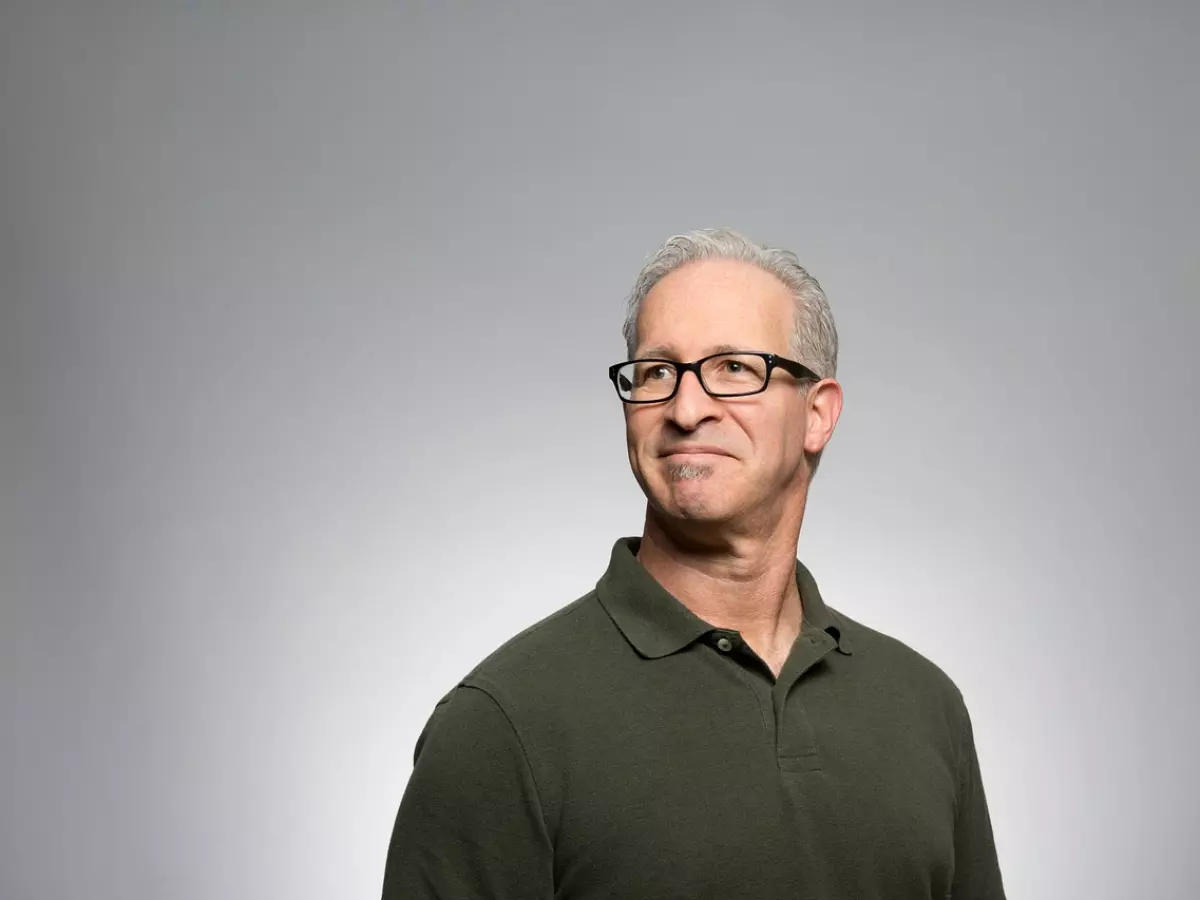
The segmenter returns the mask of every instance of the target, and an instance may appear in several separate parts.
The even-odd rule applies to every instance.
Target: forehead
[[[659,281],[644,300],[638,318],[638,354],[644,356],[648,350],[689,357],[726,347],[786,354],[794,320],[794,304],[788,289],[777,278],[751,263],[733,260],[705,260],[687,264]]]

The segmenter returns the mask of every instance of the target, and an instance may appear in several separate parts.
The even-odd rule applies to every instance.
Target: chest
[[[665,678],[661,691],[620,690],[593,698],[592,726],[563,745],[555,864],[561,897],[872,897],[943,896],[953,870],[954,769],[950,743],[932,720],[898,711],[882,716],[856,715],[850,698],[818,679],[797,685],[780,704],[743,672],[726,667],[683,681]]]

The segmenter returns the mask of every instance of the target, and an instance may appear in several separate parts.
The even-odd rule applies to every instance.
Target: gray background
[[[646,253],[676,230],[722,224],[795,249],[828,290],[841,331],[847,407],[816,484],[800,548],[832,604],[928,654],[958,682],[971,706],[1010,897],[1193,898],[1199,881],[1195,602],[1200,414],[1197,401],[1200,15],[1195,4],[825,5],[749,3],[566,4],[4,3],[0,26],[0,896],[6,899],[377,897],[389,833],[419,731],[437,698],[501,640],[591,588],[617,535],[639,533],[643,505],[624,458],[621,414],[603,368],[621,357],[622,299]],[[531,366],[551,391],[522,395]]]

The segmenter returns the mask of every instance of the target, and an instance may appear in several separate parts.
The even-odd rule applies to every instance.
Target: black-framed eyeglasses
[[[760,393],[767,388],[773,369],[780,368],[799,380],[820,380],[816,373],[798,362],[770,353],[754,351],[734,351],[714,354],[692,362],[684,362],[663,358],[649,358],[626,361],[609,367],[609,376],[621,400],[630,404],[666,402],[675,395],[684,373],[693,372],[706,393],[715,398],[741,397]]]

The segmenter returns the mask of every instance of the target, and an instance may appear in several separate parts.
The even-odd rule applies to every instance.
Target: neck
[[[773,518],[770,527],[758,527],[741,531],[701,532],[665,518],[649,506],[638,558],[651,576],[697,616],[716,627],[737,630],[761,657],[784,655],[800,631],[802,619],[801,599],[796,584],[796,551],[803,514],[804,498],[800,498],[797,510]]]

